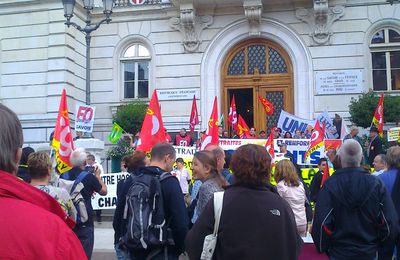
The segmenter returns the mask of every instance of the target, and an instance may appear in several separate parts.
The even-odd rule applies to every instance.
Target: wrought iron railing
[[[116,0],[115,2],[115,6],[118,7],[136,6],[147,5],[160,5],[166,3],[170,1],[160,0]]]

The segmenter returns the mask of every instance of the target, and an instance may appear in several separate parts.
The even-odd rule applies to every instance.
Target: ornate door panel
[[[276,125],[281,109],[293,113],[293,75],[291,62],[286,52],[278,45],[273,42],[262,39],[253,39],[241,43],[234,47],[227,56],[221,70],[222,88],[222,112],[224,114],[226,122],[232,95],[235,94],[236,104],[238,111],[240,110],[242,116],[250,127],[254,126],[259,131],[269,128]],[[258,95],[265,97],[274,104],[276,112],[271,116],[267,117],[258,99]],[[238,100],[237,95],[241,95]]]

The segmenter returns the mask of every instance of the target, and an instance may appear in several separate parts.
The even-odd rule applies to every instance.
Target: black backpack
[[[130,249],[149,249],[161,247],[167,244],[167,225],[163,202],[163,197],[161,189],[161,182],[170,177],[174,177],[170,173],[165,172],[160,175],[150,174],[141,172],[137,175],[131,175],[132,183],[126,196],[126,201],[123,219],[128,220],[126,231],[122,238],[123,243]]]

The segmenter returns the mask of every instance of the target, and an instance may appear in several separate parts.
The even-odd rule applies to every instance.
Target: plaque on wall
[[[363,92],[363,74],[361,69],[355,69],[353,70],[341,70],[319,71],[315,72],[316,93],[317,95],[338,94],[357,94]]]
[[[160,101],[163,100],[167,101],[170,100],[192,100],[194,95],[196,96],[196,100],[200,98],[200,89],[198,88],[185,88],[183,89],[158,89],[157,92],[158,98]]]

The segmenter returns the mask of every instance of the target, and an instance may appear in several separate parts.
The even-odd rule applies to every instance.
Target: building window
[[[149,98],[149,76],[151,57],[149,50],[144,46],[140,44],[133,44],[128,47],[125,51],[121,59],[123,74],[124,98]]]
[[[373,91],[391,91],[400,90],[400,33],[393,29],[386,28],[378,31],[374,34],[370,43],[370,47],[372,63]]]

